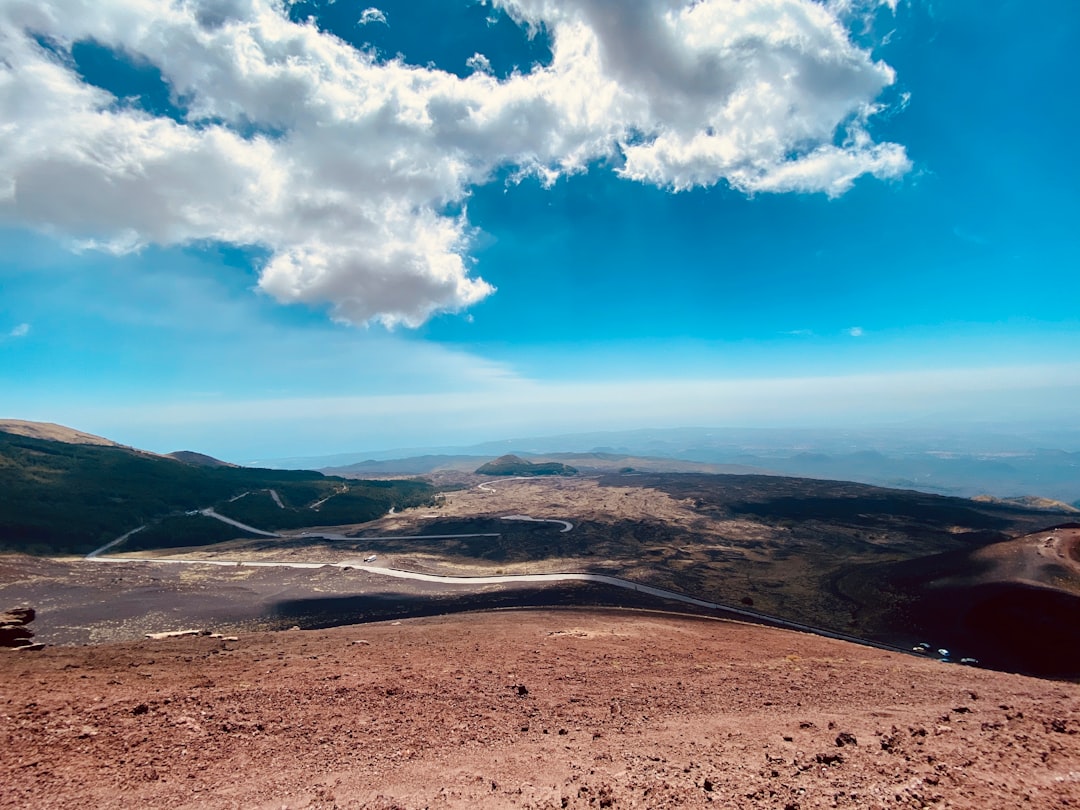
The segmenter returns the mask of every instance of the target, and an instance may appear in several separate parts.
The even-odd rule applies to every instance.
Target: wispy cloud
[[[846,330],[846,334],[852,337],[856,338],[863,337],[865,333],[863,327],[859,326],[852,326]]]
[[[64,235],[85,247],[120,252],[207,240],[264,247],[269,253],[258,286],[281,302],[329,306],[333,318],[350,323],[418,326],[439,311],[458,311],[494,293],[494,287],[475,275],[469,254],[473,232],[462,206],[475,186],[489,182],[502,167],[547,183],[610,161],[621,177],[677,191],[723,183],[743,192],[819,192],[842,195],[860,175],[897,178],[911,166],[902,145],[872,141],[867,122],[881,109],[878,97],[894,80],[894,70],[854,43],[836,10],[811,0],[646,0],[614,6],[605,0],[493,0],[523,26],[551,32],[552,63],[501,79],[479,68],[467,77],[379,58],[305,22],[291,22],[279,1],[152,3],[135,0],[100,0],[92,4],[38,0],[0,4],[4,57],[0,65],[0,119],[15,124],[0,130],[0,222]],[[72,60],[39,44],[46,39],[60,49],[88,40],[154,66],[188,110],[180,121],[117,104],[113,94],[83,81]],[[360,23],[387,22],[381,9],[364,9]]]
[[[31,329],[30,323],[20,323],[9,331],[9,337],[14,338],[21,338],[27,336]]]

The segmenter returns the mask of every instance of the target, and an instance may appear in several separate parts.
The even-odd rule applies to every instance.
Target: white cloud
[[[383,11],[374,7],[369,7],[362,12],[357,24],[364,25],[375,22],[387,24],[387,17]]]
[[[863,337],[865,333],[863,328],[860,326],[853,326],[846,330],[846,332],[849,336],[857,338],[859,337]]]
[[[677,190],[725,182],[745,192],[818,192],[840,195],[861,175],[898,178],[910,165],[901,145],[873,143],[865,127],[894,71],[853,45],[839,16],[811,0],[642,0],[613,7],[603,0],[496,0],[523,25],[548,27],[554,44],[552,64],[499,80],[481,68],[466,78],[432,68],[380,61],[309,24],[290,22],[280,0],[177,0],[169,4],[124,0],[7,0],[0,13],[0,221],[51,232],[79,247],[125,252],[150,244],[173,245],[205,240],[264,246],[270,253],[259,286],[281,301],[330,306],[335,319],[416,326],[438,311],[457,311],[491,294],[493,287],[474,275],[468,254],[471,232],[466,216],[444,214],[505,165],[550,183],[603,157],[613,158],[622,177]],[[181,123],[118,105],[110,94],[82,82],[68,61],[37,44],[45,36],[61,50],[88,39],[155,65],[188,112]],[[370,7],[360,20],[386,22],[382,12]]]
[[[16,338],[22,338],[29,334],[31,328],[29,323],[22,323],[15,326],[9,333],[9,337]]]
[[[478,52],[466,60],[466,66],[475,71],[489,74],[493,71],[489,58]]]

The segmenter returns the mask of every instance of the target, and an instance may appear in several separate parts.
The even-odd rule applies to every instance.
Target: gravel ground
[[[1,808],[354,808],[493,807],[953,808],[1080,807],[1080,685],[955,666],[771,628],[639,611],[566,609],[492,612],[312,630],[242,634],[237,641],[198,637],[0,653]]]

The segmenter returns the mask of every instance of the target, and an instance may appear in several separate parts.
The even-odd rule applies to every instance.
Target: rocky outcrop
[[[27,647],[39,649],[43,646],[32,641],[34,634],[26,625],[33,621],[36,615],[33,608],[24,607],[10,609],[0,614],[0,647],[15,648],[22,648]]]

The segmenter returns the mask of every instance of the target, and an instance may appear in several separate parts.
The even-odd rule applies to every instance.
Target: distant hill
[[[597,468],[612,469],[606,462],[590,463],[585,456],[628,459],[613,469],[627,466],[639,471],[668,472],[685,471],[754,473],[851,481],[965,497],[985,494],[1005,498],[1032,494],[1080,506],[1080,429],[1049,431],[1019,426],[968,425],[874,426],[838,429],[696,428],[648,429],[516,438],[464,446],[411,447],[313,457],[261,460],[260,466],[294,469],[331,469],[345,473],[348,466],[369,461],[394,461],[425,456],[477,457],[476,464],[509,452],[529,460],[558,460],[590,473]],[[648,466],[632,459],[650,459]],[[416,473],[437,471],[414,469]]]
[[[521,476],[576,475],[578,470],[573,467],[557,462],[545,462],[533,463],[512,454],[507,454],[480,466],[475,472],[479,474],[501,476]]]
[[[1018,506],[1030,509],[1049,511],[1053,512],[1080,513],[1080,508],[1057,500],[1035,496],[1025,496],[1010,498],[999,498],[987,495],[979,495],[972,498],[972,500],[989,503],[998,503]]]
[[[222,461],[211,456],[193,451],[174,451],[165,455],[168,457],[189,464],[197,466],[214,467],[237,467],[237,465]]]
[[[434,454],[417,456],[393,459],[371,459],[340,466],[321,467],[321,471],[327,474],[348,476],[365,475],[418,475],[446,471],[471,472],[489,456]]]
[[[593,452],[589,453],[547,453],[537,458],[525,453],[518,456],[534,464],[555,461],[577,469],[580,473],[633,472],[688,472],[754,474],[771,474],[770,470],[734,464],[714,464],[612,453]],[[491,455],[428,454],[388,459],[371,459],[339,466],[320,466],[319,470],[326,474],[350,477],[380,475],[419,475],[446,472],[473,472],[478,466],[491,460]]]
[[[84,444],[117,447],[123,446],[117,442],[98,436],[53,423],[37,422],[13,419],[0,419],[0,431],[11,434],[46,440],[62,442],[72,444]]]
[[[212,541],[205,528],[208,524],[220,532],[224,524],[214,525],[192,511],[210,507],[224,515],[266,531],[314,525],[336,525],[365,522],[386,513],[392,507],[406,507],[431,502],[435,489],[422,481],[347,481],[312,471],[290,471],[194,464],[109,443],[85,442],[80,431],[50,425],[50,435],[72,436],[73,442],[37,438],[19,433],[0,431],[0,549],[40,554],[86,553],[138,527],[147,526],[127,546],[159,547]]]

